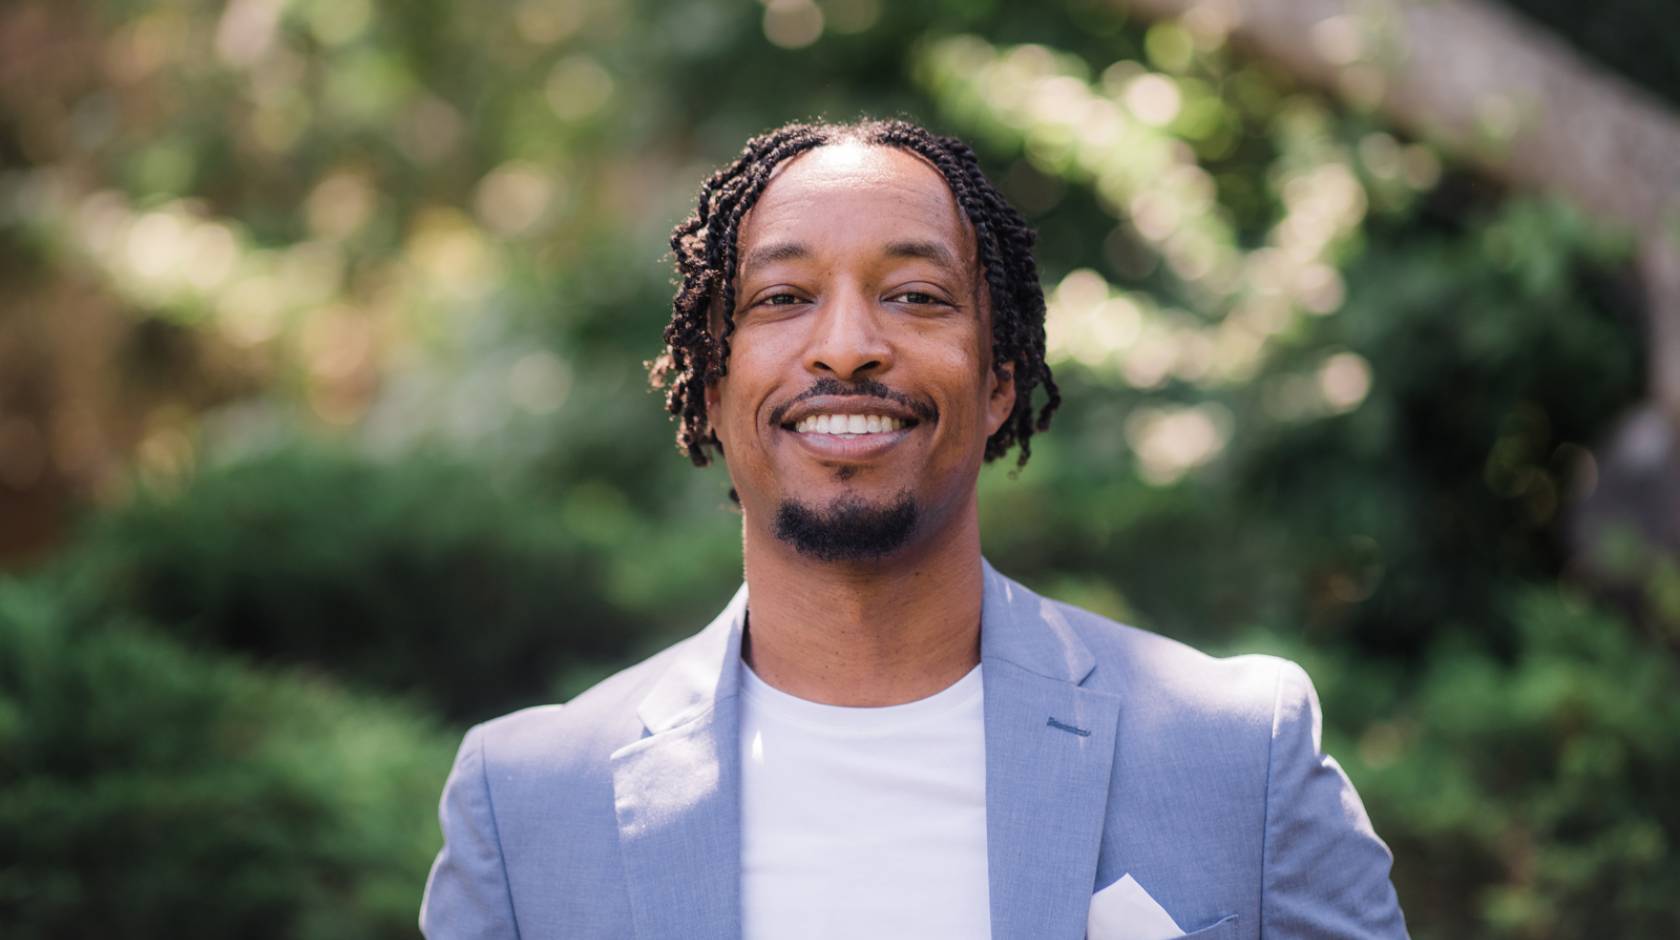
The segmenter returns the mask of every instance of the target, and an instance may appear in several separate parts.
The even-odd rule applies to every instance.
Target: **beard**
[[[905,491],[889,504],[869,504],[850,496],[840,498],[826,508],[820,510],[792,500],[784,501],[777,510],[774,531],[776,537],[790,544],[802,555],[824,562],[877,560],[904,546],[913,534],[918,518],[917,507],[909,491]]]

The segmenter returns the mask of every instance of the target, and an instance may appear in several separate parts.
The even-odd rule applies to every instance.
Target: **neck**
[[[885,706],[922,699],[952,685],[978,663],[983,576],[976,505],[972,502],[926,544],[915,544],[881,560],[838,563],[811,560],[746,520],[743,540],[745,572],[749,590],[749,623],[742,656],[760,678],[780,690],[811,701],[844,706]]]

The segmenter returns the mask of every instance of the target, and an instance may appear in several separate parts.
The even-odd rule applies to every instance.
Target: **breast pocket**
[[[1204,940],[1219,940],[1236,937],[1237,915],[1228,915],[1203,928],[1188,933],[1149,893],[1129,872],[1093,895],[1087,919],[1087,940],[1184,940],[1189,937]]]
[[[1173,940],[1234,940],[1238,935],[1238,915],[1233,914],[1223,918],[1208,926],[1182,935]]]

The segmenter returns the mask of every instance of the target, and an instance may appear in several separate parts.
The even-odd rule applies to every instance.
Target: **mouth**
[[[912,403],[871,396],[849,395],[838,396],[820,395],[802,399],[773,418],[782,429],[804,437],[826,437],[846,439],[879,435],[892,435],[910,430],[932,416],[930,407],[911,407]]]
[[[826,462],[854,463],[875,459],[909,437],[914,429],[924,424],[924,417],[907,402],[899,402],[892,399],[855,395],[830,396],[824,395],[801,400],[780,416],[779,427],[790,434],[807,452]]]
[[[785,424],[784,428],[800,434],[828,435],[846,438],[900,431],[917,424],[914,419],[905,419],[890,415],[834,412],[810,414],[796,421]]]

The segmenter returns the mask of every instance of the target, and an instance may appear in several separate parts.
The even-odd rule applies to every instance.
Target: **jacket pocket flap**
[[[1183,935],[1175,940],[1232,940],[1237,937],[1238,915],[1233,914],[1223,918],[1210,925]]]

